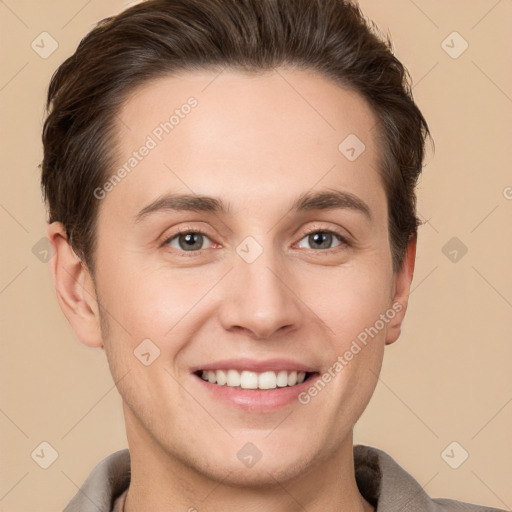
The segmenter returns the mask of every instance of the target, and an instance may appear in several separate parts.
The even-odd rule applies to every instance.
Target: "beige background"
[[[512,357],[512,187],[510,130],[512,114],[511,36],[512,4],[511,0],[399,0],[395,1],[363,0],[362,9],[393,37],[398,57],[404,61],[413,76],[415,97],[430,125],[436,144],[436,154],[430,155],[418,190],[420,215],[429,220],[420,230],[416,269],[409,309],[401,339],[387,350],[379,384],[370,405],[356,427],[356,442],[377,446],[389,452],[434,497],[450,497],[508,509],[512,508],[512,382],[510,368]],[[45,90],[50,77],[59,64],[74,51],[81,37],[100,19],[121,10],[128,3],[122,0],[60,0],[56,1],[2,0],[0,4],[2,66],[0,82],[2,165],[0,215],[3,236],[0,293],[2,320],[0,420],[1,435],[0,512],[62,510],[97,462],[110,453],[127,446],[120,400],[113,384],[103,352],[81,346],[58,307],[47,264],[41,262],[31,250],[45,234],[45,216],[40,194],[38,165],[43,155],[40,140]],[[458,469],[452,469],[442,457],[442,451],[455,440],[470,456]],[[45,471],[30,456],[44,440],[59,453],[57,460]],[[30,45],[45,30],[59,43],[56,51],[44,60]],[[456,30],[470,46],[457,59],[447,54],[441,43]],[[453,236],[469,249],[454,263],[442,251]],[[463,40],[451,36],[444,45],[452,54],[462,48]],[[455,448],[451,461],[460,459],[462,448]]]

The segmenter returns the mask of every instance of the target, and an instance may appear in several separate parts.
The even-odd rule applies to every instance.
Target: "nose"
[[[297,294],[297,280],[292,275],[289,268],[273,254],[271,250],[266,250],[254,261],[249,263],[240,257],[236,256],[234,268],[229,272],[227,282],[224,283],[224,298],[221,313],[221,321],[225,329],[233,332],[238,331],[255,339],[267,339],[278,333],[282,334],[297,328],[304,317],[301,307],[301,302]]]

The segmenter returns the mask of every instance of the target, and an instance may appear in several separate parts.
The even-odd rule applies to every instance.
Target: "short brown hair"
[[[278,66],[288,66],[315,71],[343,86],[359,93],[369,104],[378,119],[377,132],[381,141],[380,172],[387,198],[389,217],[389,236],[394,272],[400,270],[408,242],[416,235],[420,221],[416,215],[415,187],[423,164],[425,141],[430,134],[427,123],[413,100],[408,71],[393,54],[390,40],[379,35],[375,25],[364,17],[357,5],[345,0],[147,0],[100,22],[80,43],[75,53],[58,68],[49,85],[47,104],[48,113],[43,130],[44,153],[41,183],[49,211],[49,222],[62,221],[74,251],[94,273],[95,233],[99,201],[92,192],[112,173],[116,122],[116,116],[128,94],[150,80],[184,70],[228,68],[249,71],[269,71]]]

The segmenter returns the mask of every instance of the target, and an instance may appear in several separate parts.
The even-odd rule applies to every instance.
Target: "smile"
[[[304,382],[311,374],[303,371],[289,371],[288,370],[256,372],[247,370],[240,371],[233,369],[220,369],[216,370],[200,370],[195,373],[205,381],[222,386],[248,390],[253,389],[265,390],[295,386]]]

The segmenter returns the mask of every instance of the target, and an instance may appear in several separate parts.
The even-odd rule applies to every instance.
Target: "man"
[[[44,127],[43,186],[50,213],[48,235],[55,250],[52,270],[60,306],[80,340],[87,346],[104,348],[114,380],[122,398],[129,449],[110,455],[97,466],[65,510],[126,512],[270,510],[289,511],[494,510],[451,500],[433,500],[390,456],[375,448],[353,445],[352,430],[375,390],[385,347],[399,337],[414,269],[417,225],[414,188],[421,170],[428,125],[412,99],[405,70],[352,4],[334,0],[149,0],[97,25],[51,79],[48,100],[50,112]]]

